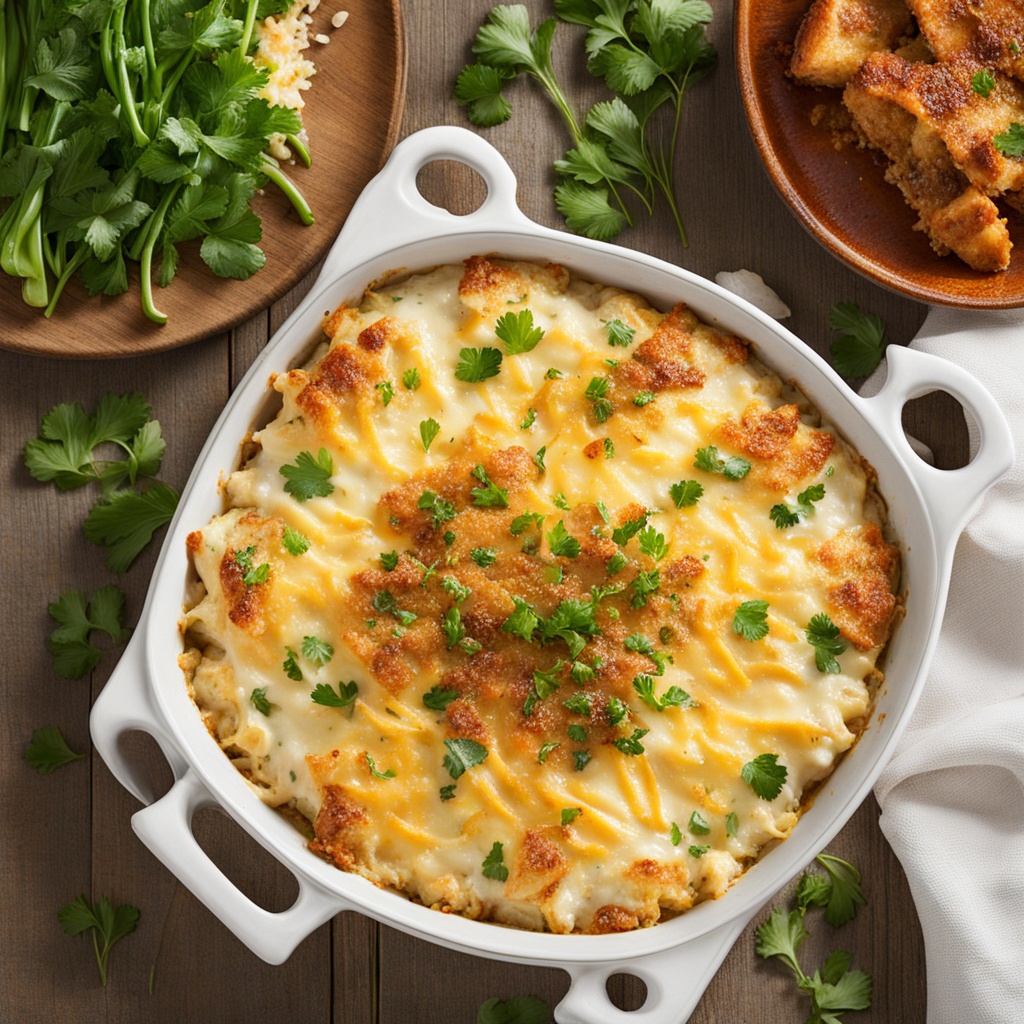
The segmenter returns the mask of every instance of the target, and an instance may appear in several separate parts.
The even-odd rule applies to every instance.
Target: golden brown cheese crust
[[[309,367],[274,377],[284,407],[276,420],[253,436],[251,460],[227,482],[230,510],[187,538],[204,590],[184,624],[193,649],[181,663],[212,734],[266,802],[291,808],[312,823],[314,854],[438,909],[524,927],[597,934],[642,927],[724,892],[765,844],[789,834],[805,787],[823,777],[851,743],[868,707],[867,678],[892,625],[898,555],[880,532],[868,498],[872,473],[794,393],[751,359],[745,341],[703,323],[684,304],[662,314],[627,293],[571,280],[563,268],[478,257],[369,292],[358,307],[340,309],[324,322],[332,343]],[[506,354],[499,377],[465,385],[452,373],[460,346],[496,345],[495,319],[529,307],[546,334],[534,353]],[[322,448],[333,458],[329,494],[300,502],[285,491],[281,467]],[[830,614],[849,643],[840,676],[822,676],[801,631],[818,612]],[[787,763],[787,786],[773,801],[759,797],[740,779],[743,763],[770,748]],[[819,479],[829,494],[798,528],[780,532],[768,512]],[[755,643],[736,635],[736,606],[762,593],[770,594],[769,636]],[[696,451],[710,444],[752,466],[740,481],[699,469]],[[447,765],[453,751],[477,748],[486,758],[459,774]],[[707,839],[678,841],[693,812],[707,818]],[[587,383],[605,378],[610,409],[598,417]],[[615,318],[635,333],[627,345],[611,345],[607,324]],[[576,614],[579,632],[543,633],[559,614]],[[431,447],[421,442],[419,426],[429,416],[443,425]],[[524,633],[509,622],[525,606],[539,622]],[[702,490],[689,504],[669,488],[688,481]],[[305,537],[304,549],[285,546],[284,524]],[[485,479],[504,499],[476,504]],[[482,870],[497,849],[508,877]]]

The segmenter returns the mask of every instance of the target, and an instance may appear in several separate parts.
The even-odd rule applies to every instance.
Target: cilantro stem
[[[167,210],[177,195],[179,186],[174,186],[165,192],[156,210],[148,223],[148,230],[140,259],[140,281],[143,311],[148,318],[159,324],[165,324],[168,316],[156,308],[153,298],[152,287],[152,257],[156,242],[162,229]]]
[[[286,135],[286,141],[300,161],[306,167],[311,167],[311,155],[308,148],[305,144],[298,136],[290,133]]]
[[[124,21],[127,4],[121,3],[115,7],[115,19],[114,32],[116,36],[117,50],[115,61],[117,80],[120,89],[116,94],[121,101],[122,109],[127,119],[136,144],[143,149],[150,141],[139,120],[135,102],[134,93],[129,76],[126,59],[127,45],[124,33]]]
[[[288,198],[304,225],[310,225],[315,221],[311,209],[299,190],[283,172],[272,162],[270,157],[264,156],[261,172],[269,179],[275,183]]]
[[[256,0],[248,0],[242,38],[239,44],[239,52],[244,55],[248,52],[256,17],[257,7],[258,6]]]
[[[47,318],[51,317],[58,301],[67,282],[76,270],[87,259],[89,250],[87,246],[82,245],[75,252],[74,256],[67,263],[63,271],[60,275],[54,287],[53,293],[48,304],[45,309],[44,314]]]

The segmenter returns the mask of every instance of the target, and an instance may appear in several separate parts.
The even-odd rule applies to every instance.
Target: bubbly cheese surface
[[[295,810],[311,823],[311,849],[347,869],[434,907],[529,928],[596,933],[634,929],[723,893],[768,842],[786,837],[799,817],[802,797],[852,744],[870,704],[876,662],[897,613],[898,552],[883,537],[870,469],[798,394],[752,358],[744,341],[702,323],[682,304],[665,314],[623,290],[572,280],[565,268],[476,257],[369,291],[357,308],[342,307],[324,321],[327,338],[308,367],[275,376],[282,411],[252,438],[255,452],[227,482],[228,511],[188,537],[202,595],[185,612],[185,674],[212,734],[266,802]]]

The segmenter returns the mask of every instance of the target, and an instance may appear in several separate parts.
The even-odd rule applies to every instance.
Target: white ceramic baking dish
[[[749,919],[833,837],[870,790],[914,708],[938,634],[956,538],[988,487],[1012,464],[1012,444],[1006,421],[990,396],[971,376],[944,360],[902,348],[889,349],[886,385],[873,398],[861,398],[797,338],[746,302],[693,274],[646,255],[537,226],[515,204],[516,180],[500,155],[471,131],[443,126],[423,131],[402,142],[354,207],[311,292],[252,366],[221,416],[197,462],[167,536],[134,638],[92,711],[94,745],[121,783],[147,806],[132,816],[134,830],[157,857],[264,961],[282,963],[305,936],[340,911],[353,909],[417,936],[473,954],[562,968],[572,976],[571,988],[554,1015],[561,1024],[683,1024],[716,969]],[[751,340],[759,358],[802,389],[874,466],[902,549],[907,615],[892,641],[875,716],[854,750],[843,760],[788,840],[765,856],[725,896],[652,928],[604,937],[529,933],[432,911],[339,870],[310,853],[298,831],[261,801],[210,738],[188,696],[176,661],[182,647],[178,626],[188,571],[185,536],[222,510],[219,482],[238,466],[240,440],[269,416],[268,376],[298,362],[320,335],[321,317],[344,300],[356,301],[367,284],[388,270],[436,265],[480,253],[559,262],[579,276],[635,290],[663,308],[684,300],[704,319]],[[295,875],[300,896],[284,913],[269,913],[248,900],[206,856],[191,835],[191,816],[205,806],[219,806]],[[968,467],[944,473],[925,464],[911,450],[901,426],[901,411],[906,401],[934,390],[952,393],[979,427],[980,449]],[[489,189],[478,211],[459,218],[426,202],[416,188],[417,172],[438,159],[461,161],[479,172]],[[118,745],[121,733],[140,729],[155,737],[174,771],[174,786],[157,801]],[[640,976],[649,991],[643,1007],[628,1014],[611,1005],[604,986],[608,975],[624,972]]]

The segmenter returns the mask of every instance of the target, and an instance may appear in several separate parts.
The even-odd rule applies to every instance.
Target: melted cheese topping
[[[474,258],[368,292],[358,308],[341,308],[324,322],[328,339],[310,366],[274,378],[283,406],[276,419],[252,437],[257,451],[227,482],[228,511],[188,538],[204,594],[184,617],[191,648],[181,661],[212,733],[264,801],[293,809],[313,823],[312,849],[344,868],[438,908],[539,930],[605,932],[636,928],[723,892],[768,842],[789,835],[809,787],[830,773],[868,711],[875,662],[894,620],[897,553],[882,537],[869,469],[793,390],[749,356],[744,342],[702,323],[682,305],[664,315],[630,293],[570,279],[564,268]],[[495,327],[528,310],[543,336],[531,349],[512,354]],[[829,665],[805,634],[817,614],[843,631],[836,663]],[[768,754],[785,770],[776,795],[744,780],[745,766]],[[487,348],[504,355],[497,374],[476,382],[461,381],[456,367]],[[733,627],[738,607],[767,601],[767,636],[748,640]],[[318,493],[298,501],[288,469],[320,459]],[[795,526],[777,527],[779,504],[798,516]],[[336,707],[316,702],[329,689]]]

